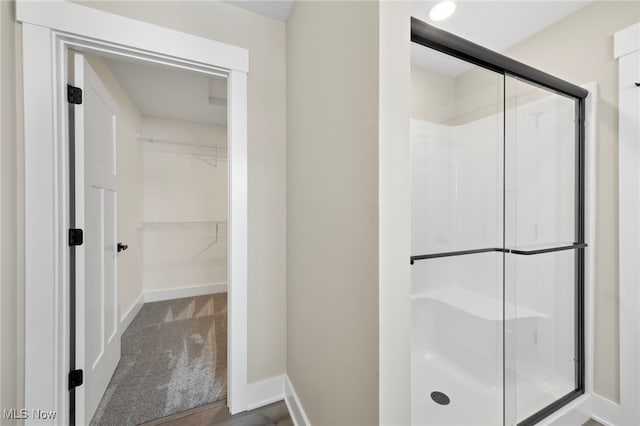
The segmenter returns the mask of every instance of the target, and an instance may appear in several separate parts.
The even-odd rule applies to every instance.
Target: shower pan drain
[[[435,403],[442,405],[447,405],[450,403],[450,399],[445,393],[437,391],[435,391],[431,393],[431,397]]]

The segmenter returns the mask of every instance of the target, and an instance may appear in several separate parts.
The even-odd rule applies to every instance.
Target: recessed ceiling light
[[[446,0],[438,3],[432,7],[429,13],[429,16],[432,21],[441,21],[446,19],[450,17],[454,12],[456,8],[456,3],[450,0]]]

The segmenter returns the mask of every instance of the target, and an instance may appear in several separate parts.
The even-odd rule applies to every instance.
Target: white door
[[[71,84],[82,89],[82,103],[74,105],[75,149],[75,197],[76,227],[84,230],[84,244],[76,248],[76,368],[84,371],[84,383],[76,389],[76,425],[89,425],[120,358],[120,343],[117,275],[117,206],[118,198],[116,152],[117,104],[82,54],[70,52],[72,60]]]

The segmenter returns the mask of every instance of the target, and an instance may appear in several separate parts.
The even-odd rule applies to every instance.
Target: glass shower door
[[[515,64],[511,71],[478,58],[475,65],[417,43],[412,44],[412,68],[411,173],[412,179],[411,408],[412,424],[436,426],[451,425],[533,425],[584,392],[584,195],[583,98],[579,88],[552,80],[548,86],[576,96],[566,96],[510,75],[521,71],[522,64]],[[448,41],[440,31],[430,27],[416,32],[416,38],[442,48]],[[456,38],[449,48],[459,57],[472,58],[478,49]],[[532,72],[530,78],[539,79],[540,73]]]
[[[534,424],[549,413],[555,406],[581,388],[581,350],[580,315],[576,307],[581,306],[581,279],[583,248],[580,181],[580,152],[577,135],[577,101],[510,76],[505,76],[505,248],[505,386],[505,425]]]
[[[503,253],[504,81],[504,75],[415,44],[421,60],[411,68],[414,105],[411,124],[412,190],[412,355],[411,362],[412,424],[433,426],[454,425],[496,426],[503,423]]]

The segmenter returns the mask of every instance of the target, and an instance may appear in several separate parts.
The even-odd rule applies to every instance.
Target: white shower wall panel
[[[575,105],[573,100],[557,95],[521,104],[507,110],[506,117],[506,183],[506,243],[508,247],[538,247],[568,245],[575,241]],[[533,256],[506,256],[505,299],[516,306],[535,310],[541,314],[539,318],[507,325],[507,332],[512,331],[516,337],[513,357],[516,361],[519,375],[547,382],[549,388],[556,388],[556,393],[545,396],[547,404],[559,397],[558,392],[568,392],[573,389],[574,376],[575,290],[575,254],[572,250]],[[532,89],[520,81],[514,89],[519,94]],[[519,405],[527,405],[522,400]]]
[[[411,121],[412,177],[412,255],[503,246],[503,225],[507,247],[569,243],[574,240],[574,165],[575,145],[573,107],[565,98],[555,96],[508,107],[507,111],[457,126],[448,126],[415,120]],[[539,403],[552,400],[573,389],[574,264],[572,251],[534,256],[505,255],[506,274],[503,283],[502,254],[494,253],[415,261],[412,271],[414,357],[419,361],[425,356],[444,357],[448,364],[472,376],[487,389],[501,386],[502,352],[502,326],[506,327],[508,341],[506,367],[518,373],[507,375],[507,387],[516,394],[519,415],[539,409]],[[503,296],[506,301],[504,314],[509,321],[503,322]],[[503,126],[507,138],[503,146]]]
[[[412,252],[417,254],[448,251],[452,245],[452,230],[449,218],[452,210],[451,204],[453,200],[452,194],[455,189],[453,175],[452,135],[453,127],[412,120],[411,125],[411,134],[412,188],[412,215],[413,219],[412,228]]]
[[[452,144],[453,143],[454,172],[453,176],[455,191],[453,195],[452,211],[450,216],[456,225],[453,230],[455,245],[460,249],[498,247],[502,246],[502,183],[503,177],[502,114],[490,116],[484,119],[454,127]]]
[[[460,126],[448,126],[412,120],[412,164],[413,170],[412,253],[423,254],[502,246],[502,121],[501,117],[489,117],[482,120]]]
[[[412,140],[412,254],[426,254],[502,246],[502,140],[495,134],[502,131],[496,122],[502,118],[497,116],[460,126],[448,126],[413,120],[411,124]],[[497,282],[481,278],[495,275],[495,265],[487,265],[479,257],[467,256],[464,268],[450,268],[444,262],[426,260],[420,262],[429,266],[429,279],[422,277],[414,266],[413,293],[455,286],[495,297]]]
[[[575,144],[574,101],[560,96],[553,96],[509,108],[506,113],[506,197],[507,205],[506,228],[507,246],[526,246],[572,242],[574,238],[574,212]]]

